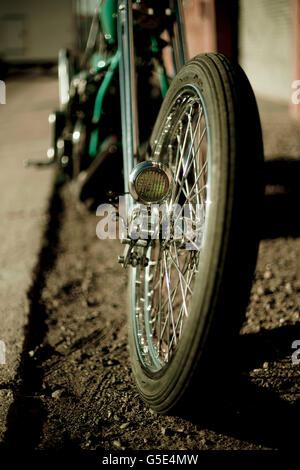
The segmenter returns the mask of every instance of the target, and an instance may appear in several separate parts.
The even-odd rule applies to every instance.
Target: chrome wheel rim
[[[132,272],[133,319],[136,348],[141,364],[148,372],[155,373],[168,366],[178,347],[183,334],[186,320],[190,315],[193,292],[197,277],[202,276],[198,269],[200,256],[205,248],[211,189],[211,167],[209,128],[204,104],[200,91],[193,85],[185,85],[175,97],[164,121],[158,139],[154,143],[154,150],[151,159],[166,163],[173,172],[174,184],[166,209],[171,222],[168,236],[162,237],[160,223],[160,233],[157,239],[152,240],[146,255],[149,260],[148,267],[137,266]]]

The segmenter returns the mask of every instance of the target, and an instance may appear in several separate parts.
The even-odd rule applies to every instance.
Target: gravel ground
[[[138,396],[131,373],[127,343],[126,300],[127,274],[116,261],[120,249],[118,241],[99,241],[95,234],[97,219],[95,214],[78,210],[72,201],[69,187],[56,187],[50,209],[51,221],[47,231],[35,288],[31,294],[31,319],[23,356],[23,373],[14,389],[15,400],[9,411],[6,445],[24,446],[28,449],[94,449],[117,450],[140,449],[185,450],[224,450],[295,449],[297,445],[297,417],[300,393],[299,380],[300,366],[291,362],[293,340],[300,340],[299,263],[300,256],[299,217],[299,194],[294,178],[294,165],[300,163],[293,155],[293,162],[276,154],[276,162],[269,157],[274,144],[273,140],[267,149],[265,215],[257,267],[246,318],[239,340],[237,354],[240,359],[235,380],[226,385],[226,394],[222,382],[203,412],[200,405],[193,416],[159,416],[149,410]],[[217,364],[212,374],[217,374],[220,367],[230,369],[230,364]],[[269,132],[269,122],[264,129],[265,135]]]
[[[44,155],[49,141],[48,114],[57,101],[57,78],[51,74],[43,75],[38,69],[33,72],[11,76],[6,85],[7,97],[5,105],[0,104],[0,160],[1,164],[0,181],[1,192],[0,209],[0,300],[0,343],[5,344],[6,354],[3,362],[0,344],[0,443],[6,433],[6,415],[13,400],[12,385],[19,369],[24,340],[24,329],[27,324],[30,311],[28,293],[32,283],[32,273],[39,260],[43,231],[48,215],[48,203],[53,190],[54,168],[42,173],[35,168],[24,169],[23,159],[37,159]]]

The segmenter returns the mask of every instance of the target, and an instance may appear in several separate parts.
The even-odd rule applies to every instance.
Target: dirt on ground
[[[266,194],[264,206],[264,222],[256,271],[245,321],[240,333],[237,354],[240,360],[235,380],[225,386],[221,382],[210,402],[198,404],[194,416],[161,416],[151,411],[139,397],[132,376],[127,343],[127,273],[117,262],[117,257],[122,251],[118,240],[102,241],[96,237],[97,216],[93,213],[78,209],[72,198],[69,185],[57,185],[51,202],[49,224],[34,287],[30,293],[31,313],[19,376],[14,392],[15,399],[9,413],[6,445],[24,446],[28,449],[72,449],[138,450],[145,449],[178,450],[246,450],[296,448],[300,390],[300,365],[292,362],[292,355],[298,359],[294,342],[300,339],[299,262],[300,258],[299,195],[294,175],[298,161],[278,158],[266,166]],[[230,370],[230,364],[215,364],[212,375],[216,376],[221,368]]]

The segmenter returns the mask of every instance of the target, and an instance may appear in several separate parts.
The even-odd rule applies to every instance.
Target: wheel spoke
[[[179,190],[175,199],[174,203],[177,203],[179,199],[182,188],[185,181],[189,173],[190,167],[189,167],[187,172],[183,176],[183,178],[180,185]],[[202,142],[204,136],[206,132],[206,126],[205,129],[203,131],[196,151],[195,153],[196,155],[198,151]],[[196,183],[201,175],[203,173],[201,173],[204,166],[203,166],[200,172],[197,176],[197,180],[194,182]],[[191,166],[193,162],[193,159],[190,165]],[[193,190],[192,188],[191,192]]]
[[[165,273],[167,289],[168,292],[169,306],[171,316],[173,331],[175,331],[174,318],[172,302],[172,300],[170,292],[170,281],[169,274],[167,266],[166,258],[166,254],[164,251],[164,259]],[[175,337],[175,341],[176,343],[176,339]],[[170,329],[170,326],[169,327]]]
[[[171,254],[170,252],[169,254],[172,261],[173,265],[178,273],[180,281],[180,282],[184,281],[191,295],[193,294],[190,288],[187,284],[186,279],[185,279],[183,274],[180,270],[178,262],[178,257],[176,249],[175,248],[176,258],[176,262],[174,259]]]
[[[207,174],[208,165],[207,154],[207,128],[202,104],[197,96],[190,92],[189,97],[178,100],[178,108],[172,108],[165,122],[165,127],[161,132],[161,141],[156,141],[155,154],[156,158],[165,162],[167,156],[169,166],[172,170],[174,175],[174,182],[170,198],[166,204],[168,216],[173,214],[167,239],[162,239],[161,229],[162,217],[155,228],[155,238],[149,248],[148,254],[150,262],[147,268],[137,267],[136,292],[136,324],[139,346],[145,365],[158,369],[170,361],[184,331],[185,322],[190,313],[190,308],[194,290],[194,280],[197,274],[200,252],[198,244],[198,237],[194,238],[193,232],[185,233],[186,229],[197,227],[205,220],[205,201],[208,189]],[[180,211],[175,213],[175,204],[180,204]],[[180,231],[180,240],[176,240],[178,227]],[[187,206],[188,212],[182,209]],[[180,226],[177,225],[180,219]]]

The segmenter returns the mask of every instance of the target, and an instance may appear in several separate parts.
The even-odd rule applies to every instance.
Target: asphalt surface
[[[18,375],[25,337],[25,328],[29,321],[30,309],[30,301],[28,294],[34,282],[34,273],[39,261],[43,231],[48,219],[48,202],[52,191],[54,174],[52,170],[43,171],[33,168],[24,169],[23,160],[27,158],[38,159],[44,158],[48,143],[48,114],[57,101],[57,83],[54,76],[42,76],[37,69],[30,74],[25,73],[11,78],[6,82],[6,104],[0,105],[0,160],[1,164],[0,181],[1,192],[0,213],[1,220],[0,229],[0,322],[1,326],[0,335],[5,364],[0,364],[0,440],[6,429],[6,419],[9,407],[13,400],[13,386],[18,379]]]

